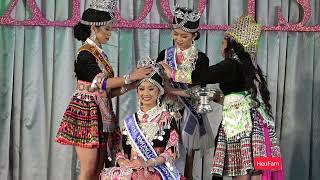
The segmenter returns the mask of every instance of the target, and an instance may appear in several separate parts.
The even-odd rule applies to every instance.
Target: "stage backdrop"
[[[80,45],[73,37],[72,28],[67,27],[21,26],[0,26],[0,180],[75,180],[77,172],[77,162],[73,148],[60,145],[53,141],[62,116],[70,97],[75,87],[75,79],[73,71],[73,66],[76,50]],[[317,180],[320,176],[320,77],[320,44],[319,33],[301,32],[276,32],[264,32],[259,45],[258,62],[267,76],[271,97],[271,103],[281,141],[282,152],[284,157],[285,176],[287,180]],[[118,76],[130,72],[139,58],[147,56],[156,57],[160,50],[171,45],[172,41],[170,30],[114,29],[111,40],[104,47]],[[247,0],[208,0],[201,22],[205,24],[229,24],[247,10]],[[272,26],[277,24],[276,7],[281,5],[284,17],[291,23],[298,23],[304,15],[295,0],[256,0],[256,16],[258,21],[263,24]],[[72,16],[72,3],[65,0],[46,1],[36,0],[46,19],[54,21],[65,20]],[[221,58],[219,49],[223,35],[223,31],[201,31],[201,38],[197,42],[197,46],[208,55],[211,64],[219,62]],[[136,19],[143,8],[145,1],[141,0],[120,0],[119,7],[122,17],[128,20]],[[134,92],[114,100],[117,112],[121,121],[126,114],[134,112],[136,101]],[[212,155],[212,150],[206,153],[203,164],[198,153],[194,171],[196,179],[210,179],[210,170]],[[159,1],[154,0],[151,12],[143,21],[147,23],[167,23],[161,12]],[[311,17],[307,25],[320,25],[320,2],[316,0],[311,0]],[[17,6],[13,12],[12,17],[23,19],[30,17],[30,11],[25,6],[25,0],[19,0]],[[221,119],[221,106],[215,105],[215,112],[208,114],[215,132]],[[177,3],[181,5],[196,8],[198,0],[169,0],[170,7]],[[0,16],[2,16],[11,0],[0,0]],[[81,0],[81,12],[89,5],[88,1]]]

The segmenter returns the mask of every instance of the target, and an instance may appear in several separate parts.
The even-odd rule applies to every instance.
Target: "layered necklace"
[[[163,111],[164,110],[161,107],[157,106],[154,107],[146,112],[143,112],[140,107],[137,113],[138,117],[138,120],[139,118],[140,122],[145,123],[149,123],[156,120],[155,119],[158,115],[160,119],[160,116]]]

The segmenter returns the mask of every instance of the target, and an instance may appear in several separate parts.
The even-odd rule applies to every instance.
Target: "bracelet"
[[[131,80],[129,79],[130,77],[130,75],[125,75],[123,76],[124,80],[124,84],[126,84],[126,85],[131,83]]]
[[[123,86],[122,86],[120,90],[120,93],[123,94],[127,92],[129,90]]]

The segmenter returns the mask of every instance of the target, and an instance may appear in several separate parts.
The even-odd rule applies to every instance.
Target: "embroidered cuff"
[[[175,75],[175,77],[173,78],[175,82],[185,83],[192,84],[192,80],[191,77],[192,71],[176,70]]]
[[[93,92],[99,90],[97,89],[102,89],[102,85],[105,79],[105,77],[103,73],[100,73],[96,75],[92,82],[90,87],[90,91],[91,91]]]
[[[130,76],[131,75],[125,75],[123,76],[124,80],[124,84],[127,85],[131,83]]]

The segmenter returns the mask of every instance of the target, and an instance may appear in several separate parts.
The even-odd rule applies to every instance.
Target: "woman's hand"
[[[166,92],[170,94],[173,90],[174,92],[174,89],[170,83],[169,80],[166,80],[163,82],[164,84],[165,93]]]
[[[131,75],[129,77],[130,81],[133,81],[131,82],[135,81],[140,80],[149,76],[149,74],[153,71],[152,67],[140,67],[142,68],[135,69]]]
[[[147,163],[147,167],[154,167],[158,165],[156,160],[154,159],[150,159],[152,160],[147,160],[146,165]]]
[[[171,68],[166,62],[163,61],[159,63],[163,66],[164,70],[164,72],[168,79],[170,79],[172,75],[172,69]]]
[[[130,167],[131,165],[129,164],[131,164],[129,159],[119,159],[118,162],[119,166],[122,167]]]
[[[135,159],[130,162],[131,166],[130,167],[134,169],[138,169],[146,167],[146,165],[147,165],[145,161],[141,159]]]

